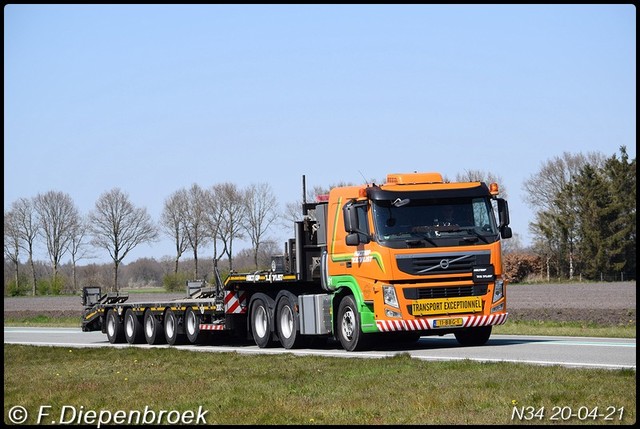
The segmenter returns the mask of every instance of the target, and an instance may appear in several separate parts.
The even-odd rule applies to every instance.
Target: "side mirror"
[[[351,234],[357,232],[359,229],[359,223],[356,205],[351,203],[347,203],[343,208],[343,212],[345,227],[345,231]]]
[[[508,226],[510,222],[509,215],[508,204],[506,200],[499,198],[497,200],[498,204],[499,226],[502,232],[503,227]]]
[[[370,242],[370,240],[369,235],[362,233],[355,232],[347,235],[345,241],[346,245],[351,246],[356,246],[360,244],[366,244]]]
[[[508,226],[502,226],[500,230],[501,237],[504,239],[507,239],[512,237],[512,231],[510,227]]]
[[[359,215],[363,215],[365,213],[366,203],[351,201],[346,204],[343,208],[343,213],[345,230],[348,234],[345,239],[345,243],[350,246],[356,246],[360,244],[365,244],[370,242],[370,237],[367,232],[366,225],[364,225],[365,229],[361,229]]]
[[[347,235],[345,241],[346,245],[351,246],[357,246],[359,243],[359,238],[357,233],[351,233]]]

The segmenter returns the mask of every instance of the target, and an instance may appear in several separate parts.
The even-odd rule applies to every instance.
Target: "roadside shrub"
[[[188,274],[179,272],[177,274],[175,273],[166,274],[163,278],[163,286],[167,292],[174,292],[185,291],[186,285],[189,278]]]
[[[65,283],[64,279],[60,276],[54,278],[47,278],[39,279],[37,283],[36,289],[38,295],[60,295],[62,290],[64,289]]]
[[[514,252],[505,255],[504,260],[505,277],[512,283],[519,283],[526,279],[530,276],[534,277],[541,271],[542,261],[539,256],[529,253]]]
[[[16,283],[15,279],[8,281],[5,285],[5,290],[4,292],[5,296],[23,296],[31,294],[31,288],[27,279],[26,275],[19,274],[18,278],[18,282]]]

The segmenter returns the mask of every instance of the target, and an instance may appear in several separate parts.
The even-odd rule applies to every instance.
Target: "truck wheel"
[[[252,305],[251,318],[251,325],[253,337],[256,344],[261,348],[271,347],[273,343],[271,332],[272,332],[268,306],[263,299],[257,298]]]
[[[289,349],[300,347],[303,342],[304,337],[299,333],[299,320],[291,296],[285,295],[280,300],[277,307],[277,311],[276,324],[279,338],[281,343],[284,348]]]
[[[361,327],[360,316],[355,303],[353,296],[349,295],[342,299],[338,308],[337,331],[338,337],[344,349],[348,351],[358,351],[366,348],[369,338],[362,332]]]
[[[179,327],[178,318],[175,312],[171,309],[167,309],[164,319],[164,328],[166,340],[169,345],[175,345],[180,344],[184,342],[184,334],[179,334]]]
[[[153,345],[157,344],[161,344],[165,342],[164,329],[162,323],[158,321],[154,315],[151,310],[147,310],[144,315],[143,323],[144,329],[144,333],[147,344]]]
[[[492,326],[481,326],[483,327],[470,328],[462,329],[455,332],[454,334],[459,344],[463,346],[480,346],[485,344],[489,340],[492,330]]]
[[[128,309],[125,313],[124,326],[124,330],[126,341],[130,344],[135,344],[143,342],[143,329],[142,325],[132,309]]]
[[[106,331],[108,339],[111,344],[121,343],[124,342],[124,334],[123,325],[117,314],[115,309],[111,309],[107,311],[106,322]]]
[[[200,321],[200,317],[192,308],[188,308],[185,313],[185,329],[188,340],[193,344],[199,343],[202,338],[201,332],[199,327]]]

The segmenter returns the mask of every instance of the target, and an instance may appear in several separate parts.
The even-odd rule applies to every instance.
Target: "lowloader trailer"
[[[284,254],[273,257],[270,270],[245,273],[231,272],[223,283],[217,273],[215,285],[188,289],[184,299],[130,302],[126,293],[102,293],[98,287],[83,288],[83,331],[102,330],[111,342],[162,344],[201,343],[207,335],[225,332],[253,341],[261,348],[279,345],[287,349],[303,347],[315,339],[336,339],[346,351],[364,350],[378,343],[392,341],[417,341],[421,336],[453,334],[459,343],[466,346],[484,345],[488,340],[493,327],[507,321],[506,286],[502,261],[501,240],[512,237],[507,200],[498,197],[499,185],[480,182],[444,182],[440,173],[402,173],[388,175],[385,184],[336,187],[315,202],[302,204],[303,218],[294,224],[295,237],[285,243]]]

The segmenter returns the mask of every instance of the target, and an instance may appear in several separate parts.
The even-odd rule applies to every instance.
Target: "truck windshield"
[[[423,247],[483,244],[495,241],[498,237],[498,233],[494,213],[490,199],[482,197],[443,199],[412,199],[378,200],[372,201],[375,233],[377,241],[390,247]]]

